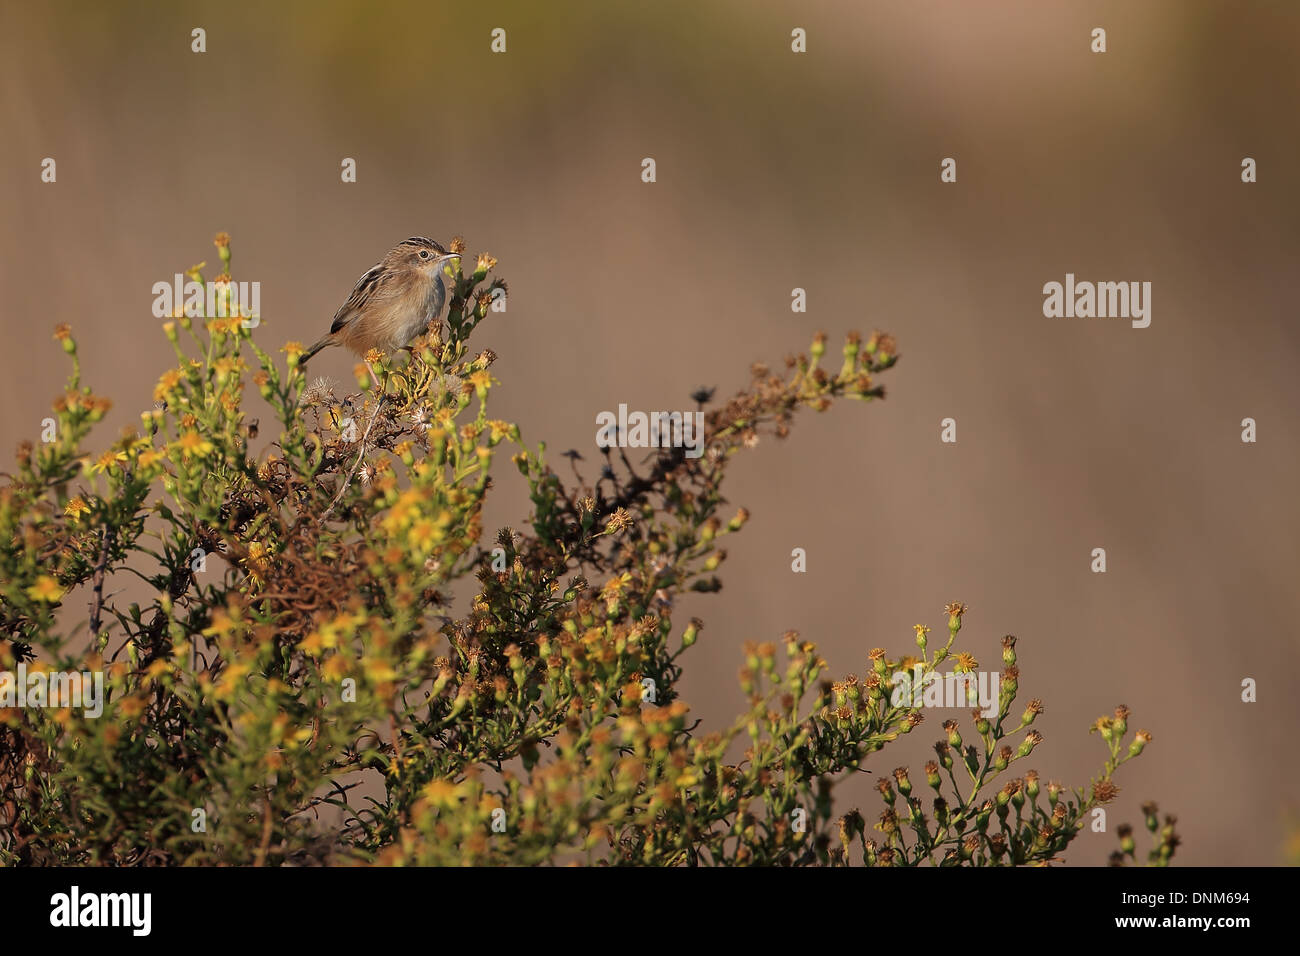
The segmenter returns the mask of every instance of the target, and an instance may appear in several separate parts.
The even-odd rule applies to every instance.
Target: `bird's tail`
[[[298,364],[300,368],[313,356],[323,348],[336,344],[333,334],[328,334],[319,340],[303,353],[299,358]]]

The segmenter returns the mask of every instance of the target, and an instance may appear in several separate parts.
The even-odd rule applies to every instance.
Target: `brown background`
[[[878,3],[874,2],[558,3],[314,3],[62,3],[9,11],[0,32],[0,198],[6,217],[0,241],[0,448],[36,435],[67,367],[49,332],[57,321],[75,326],[89,383],[118,402],[98,441],[104,447],[145,408],[171,353],[151,314],[151,285],[200,260],[216,263],[211,234],[233,233],[235,278],[262,282],[263,344],[316,338],[359,274],[396,240],[418,233],[493,251],[511,285],[509,311],[484,325],[479,342],[501,354],[493,414],[521,423],[527,441],[592,452],[597,410],[684,408],[695,385],[741,386],[751,360],[778,361],[818,330],[887,329],[903,350],[885,403],[803,418],[786,444],[764,443],[734,467],[730,499],[753,510],[752,525],[730,545],[723,593],[678,610],[706,617],[705,637],[688,658],[684,694],[712,727],[744,705],[735,678],[742,643],[796,628],[820,645],[834,672],[862,671],[871,646],[907,651],[915,622],[942,630],[945,601],[969,603],[965,646],[994,668],[1002,633],[1020,636],[1022,698],[1043,697],[1041,774],[1083,784],[1104,755],[1089,722],[1124,701],[1156,742],[1122,773],[1111,829],[1150,797],[1180,817],[1185,864],[1280,863],[1295,772],[1297,518],[1297,110],[1300,7],[1268,3]],[[1087,280],[1151,280],[1153,325],[1140,331],[1123,321],[1044,319],[1041,286],[1069,272]],[[878,775],[907,760],[916,776],[946,713],[933,714],[919,735],[871,762]],[[520,479],[501,468],[492,523],[520,523],[527,510]],[[1114,835],[1083,834],[1069,858],[1098,864],[1115,845]],[[313,371],[348,381],[352,361],[336,349],[317,358]],[[841,797],[879,811],[865,776]],[[958,184],[939,184],[939,160],[958,159]],[[489,54],[489,30],[507,28],[508,54]],[[1241,157],[1259,161],[1259,184],[1240,183]],[[939,443],[939,420],[957,418],[958,444]],[[1089,573],[1091,548],[1107,548],[1109,573]],[[340,184],[342,157],[357,158],[359,183]],[[1240,681],[1260,680],[1259,703],[1240,703]],[[1107,28],[1109,53],[1089,52],[1092,27]],[[789,52],[792,27],[808,30],[808,54]],[[790,573],[790,550],[808,549],[808,574]],[[806,316],[788,308],[794,286],[809,290]],[[58,184],[39,182],[44,156],[58,160]],[[192,27],[207,28],[207,54],[190,53]],[[1259,444],[1242,444],[1239,422],[1258,420]],[[640,182],[644,156],[658,160],[658,183]]]

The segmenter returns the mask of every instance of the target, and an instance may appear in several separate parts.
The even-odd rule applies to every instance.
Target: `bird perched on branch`
[[[302,354],[300,366],[324,347],[343,345],[363,358],[372,349],[391,351],[404,346],[438,320],[446,299],[446,289],[442,274],[446,262],[460,255],[427,238],[413,237],[400,242],[358,280],[347,300],[334,316],[330,331]]]

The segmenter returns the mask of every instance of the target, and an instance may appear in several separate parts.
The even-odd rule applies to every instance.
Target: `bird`
[[[334,345],[344,346],[364,358],[370,350],[393,351],[404,346],[438,320],[446,300],[446,289],[442,275],[445,262],[461,256],[426,237],[411,237],[400,242],[358,279],[349,297],[334,315],[330,330],[299,357],[300,366],[322,349]]]

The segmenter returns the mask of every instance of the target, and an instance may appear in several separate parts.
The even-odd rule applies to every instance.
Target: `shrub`
[[[104,674],[107,698],[98,717],[73,708],[11,706],[0,712],[0,857],[12,864],[540,863],[573,861],[652,864],[1027,864],[1054,860],[1116,788],[1111,775],[1151,739],[1143,730],[1128,741],[1127,709],[1096,722],[1108,756],[1090,787],[1071,791],[1021,770],[1038,744],[1038,700],[1020,708],[1016,639],[1005,638],[996,717],[975,716],[969,743],[950,720],[923,777],[934,793],[929,815],[905,767],[878,778],[885,809],[872,827],[857,810],[835,815],[832,787],[901,735],[917,732],[923,711],[895,700],[897,670],[977,667],[956,645],[966,606],[947,606],[947,641],[929,650],[928,628],[917,627],[918,655],[871,650],[865,675],[829,681],[826,664],[798,634],[746,647],[740,679],[750,707],[730,726],[699,734],[676,690],[683,659],[704,629],[673,614],[683,592],[717,592],[727,539],[744,528],[748,512],[727,510],[720,484],[733,455],[765,434],[784,436],[800,408],[824,411],[838,398],[875,402],[898,353],[889,335],[847,336],[835,371],[824,369],[824,335],[779,374],[755,365],[750,386],[706,413],[707,454],[659,447],[642,467],[612,449],[596,482],[562,480],[542,447],[528,448],[514,424],[488,417],[494,355],[468,346],[504,286],[484,254],[469,275],[453,264],[448,322],[397,356],[368,355],[353,395],[307,375],[291,342],[280,365],[258,345],[242,317],[174,317],[163,325],[178,362],[158,379],[154,407],[102,454],[84,448],[110,403],[84,386],[77,346],[66,326],[55,332],[73,367],[45,442],[20,447],[15,471],[0,488],[0,626],[8,640],[3,667]],[[526,530],[504,529],[482,544],[481,515],[493,464],[503,449],[527,482],[532,507]],[[242,400],[250,380],[277,418],[278,438],[255,456],[259,427]],[[460,581],[476,589],[463,617],[452,613],[452,588]],[[220,235],[218,290],[229,290],[230,242]],[[1165,863],[1177,842],[1170,823],[1152,861]]]

